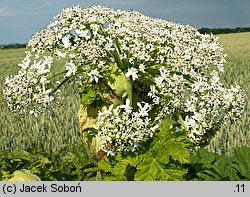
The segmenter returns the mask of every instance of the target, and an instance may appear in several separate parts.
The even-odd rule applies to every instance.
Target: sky
[[[0,44],[21,43],[26,43],[34,33],[46,27],[60,11],[63,8],[79,4],[83,7],[88,7],[94,5],[102,5],[116,9],[131,10],[138,11],[150,16],[165,19],[174,22],[191,25],[197,28],[206,27],[212,28],[223,27],[250,27],[250,0],[128,0],[124,1],[120,0],[0,0]]]

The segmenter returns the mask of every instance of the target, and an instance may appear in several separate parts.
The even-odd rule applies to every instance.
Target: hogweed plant
[[[124,173],[129,166],[136,170],[136,180],[151,180],[142,174],[147,168],[143,164],[155,162],[166,165],[172,159],[182,163],[187,160],[187,151],[205,146],[223,124],[234,121],[240,116],[243,110],[244,94],[236,83],[227,88],[220,79],[226,62],[223,49],[213,35],[202,35],[194,27],[177,24],[160,19],[148,17],[138,12],[130,12],[98,6],[83,9],[79,6],[63,9],[49,26],[35,34],[29,42],[25,59],[19,64],[21,68],[17,75],[7,77],[3,92],[10,109],[15,112],[28,112],[37,116],[41,112],[47,109],[52,101],[60,98],[59,90],[62,85],[78,86],[81,99],[81,108],[79,112],[79,118],[80,128],[91,154],[99,153],[100,169],[110,173],[116,165],[107,164],[109,158],[127,158],[123,169]],[[63,67],[52,70],[53,62],[58,59],[66,62]],[[174,175],[168,178],[164,175],[157,178],[156,174],[148,176],[154,179],[181,179]],[[144,154],[145,151],[150,153],[147,158],[143,156],[131,161],[131,154]],[[52,79],[60,75],[64,76],[56,84]],[[177,151],[182,152],[182,156],[174,155]],[[112,155],[104,159],[104,155]],[[129,177],[128,173],[125,178]]]

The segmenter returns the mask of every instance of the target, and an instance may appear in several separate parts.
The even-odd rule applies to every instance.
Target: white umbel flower
[[[62,41],[63,45],[66,49],[70,47],[71,45],[71,43],[69,39],[69,36],[64,36],[66,37],[63,37]]]
[[[65,75],[67,76],[65,77],[70,77],[71,75],[75,75],[77,70],[77,68],[73,62],[70,62],[65,65],[65,70],[67,71]]]
[[[133,67],[131,69],[130,67],[125,75],[126,77],[130,77],[131,76],[133,81],[135,81],[138,77],[137,73],[138,73],[137,69]]]
[[[96,82],[94,83],[98,83],[99,80],[102,76],[101,77],[100,72],[96,69],[91,70],[88,74],[89,78],[90,76],[89,81],[90,83],[94,81]]]

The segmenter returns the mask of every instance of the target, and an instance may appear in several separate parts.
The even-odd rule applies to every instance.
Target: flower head
[[[63,45],[66,49],[70,47],[71,45],[69,38],[69,36],[65,36],[62,40]]]
[[[139,102],[136,104],[140,107],[139,111],[134,111],[132,107],[129,106],[131,100],[127,99],[125,105],[120,105],[115,108],[111,107],[108,110],[106,109],[99,113],[98,118],[97,127],[99,131],[98,136],[103,151],[110,152],[118,150],[119,151],[136,151],[140,147],[142,142],[144,142],[153,136],[154,133],[159,126],[153,123],[148,113],[151,107],[148,103],[145,103],[144,106]],[[109,146],[110,143],[112,143],[112,147]]]
[[[131,69],[130,67],[125,75],[126,77],[130,77],[131,76],[133,81],[135,81],[138,77],[137,73],[138,73],[137,69],[133,67]]]
[[[138,149],[141,143],[153,136],[162,120],[167,116],[174,118],[182,116],[184,126],[190,131],[189,138],[198,146],[207,136],[211,136],[209,132],[217,130],[224,122],[236,120],[243,111],[244,101],[244,95],[239,86],[235,85],[228,89],[219,77],[223,71],[226,60],[221,46],[213,35],[202,35],[194,27],[169,22],[165,20],[149,17],[137,12],[130,12],[112,9],[100,6],[96,6],[84,9],[79,6],[63,9],[56,17],[54,22],[44,29],[33,36],[28,45],[30,51],[19,65],[20,69],[17,75],[7,77],[4,88],[4,95],[10,108],[14,111],[20,111],[24,108],[30,110],[30,114],[37,114],[38,110],[46,107],[53,99],[56,92],[51,89],[59,87],[51,80],[51,76],[59,76],[51,71],[59,69],[50,69],[55,59],[65,59],[62,74],[66,73],[62,82],[69,81],[79,85],[81,89],[89,87],[89,83],[100,90],[100,97],[108,94],[110,99],[99,99],[108,103],[101,102],[104,106],[108,106],[98,113],[98,136],[104,150],[109,153],[115,149],[123,151],[134,151]],[[117,84],[126,83],[124,90],[120,90],[121,86],[114,84],[115,80]],[[106,145],[112,142],[112,150]],[[45,56],[49,51],[53,52],[50,56]],[[125,77],[133,79],[128,81]],[[182,128],[179,124],[178,128]]]
[[[89,81],[90,83],[94,81],[97,83],[98,83],[100,77],[101,78],[102,77],[97,69],[95,69],[91,70],[88,74],[89,78],[90,76]]]
[[[65,69],[67,72],[66,73],[66,77],[70,77],[71,75],[75,75],[77,70],[77,68],[73,62],[70,62],[65,65]]]

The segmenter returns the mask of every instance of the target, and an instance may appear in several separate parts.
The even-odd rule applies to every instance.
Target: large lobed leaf
[[[191,160],[189,166],[189,171],[186,177],[189,181],[190,180],[222,181],[220,180],[227,181],[250,180],[250,148],[247,147],[234,148],[234,155],[229,157],[218,155],[214,153],[209,153],[206,149],[201,149],[191,156]]]
[[[151,156],[149,155],[147,155],[147,156],[140,164],[137,169],[138,171],[135,176],[135,180],[142,181],[156,181],[154,180],[163,181],[161,180],[168,181],[176,181],[183,180],[183,176],[185,175],[186,171],[187,170],[183,169],[177,167],[173,165],[170,168]]]

